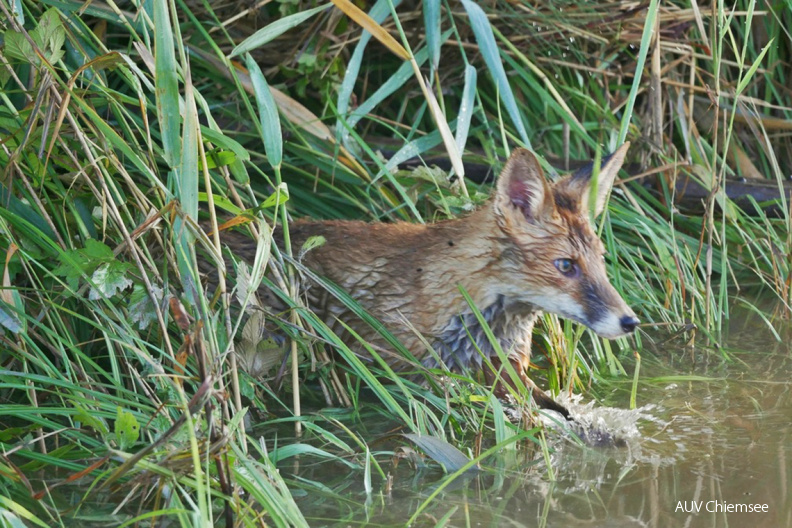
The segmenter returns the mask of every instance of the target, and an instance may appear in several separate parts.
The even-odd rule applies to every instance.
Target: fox
[[[568,410],[541,391],[528,375],[534,324],[544,311],[584,325],[603,338],[614,339],[634,332],[640,321],[609,281],[604,260],[605,249],[590,220],[603,212],[612,186],[630,145],[626,142],[612,154],[603,158],[595,185],[592,180],[593,163],[551,184],[534,154],[525,148],[514,149],[497,179],[492,197],[481,207],[464,217],[428,224],[298,220],[288,226],[292,244],[301,245],[311,237],[323,237],[326,242],[303,255],[301,264],[347,291],[369,313],[379,319],[424,367],[446,369],[452,372],[483,372],[485,380],[501,398],[515,387],[487,333],[459,288],[466,290],[523,384],[540,408],[551,409],[570,419]],[[342,302],[310,285],[307,297],[310,308],[351,345],[357,341],[337,322],[341,321],[377,350],[397,372],[416,367],[395,353],[376,329],[361,320]],[[240,232],[223,232],[222,239],[238,257],[251,261],[255,248],[250,239]]]

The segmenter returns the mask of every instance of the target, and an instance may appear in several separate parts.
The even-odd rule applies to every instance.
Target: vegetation
[[[546,460],[548,447],[533,422],[508,423],[501,403],[473,379],[461,376],[453,384],[417,383],[390,377],[385,364],[365,365],[301,303],[295,281],[301,248],[271,244],[270,226],[300,216],[427,222],[462,214],[486,200],[488,184],[458,177],[483,165],[496,174],[515,145],[530,146],[557,167],[605,155],[626,140],[632,141],[631,168],[613,194],[601,228],[614,284],[643,319],[696,339],[720,340],[732,299],[758,287],[781,302],[772,317],[789,315],[791,228],[786,197],[771,216],[759,203],[741,210],[725,196],[729,178],[763,178],[782,189],[790,165],[789,8],[781,5],[676,3],[500,2],[491,3],[381,0],[372,5],[336,0],[329,4],[279,0],[237,12],[238,5],[180,1],[134,2],[0,0],[0,247],[3,252],[0,364],[0,523],[10,526],[143,525],[167,518],[184,525],[306,525],[296,501],[308,492],[319,501],[345,503],[341,492],[309,478],[285,477],[284,461],[328,459],[357,473],[367,497],[386,486],[391,449],[372,442],[390,429],[415,434],[418,448],[433,453],[422,437],[444,440],[432,458],[447,462],[448,482],[475,462],[451,463],[453,443],[478,461],[504,445],[538,445]],[[558,391],[626,374],[622,364],[645,339],[604,343],[574,325],[547,316],[541,329],[548,386]],[[291,338],[288,363],[271,337],[260,335],[261,317],[247,315],[265,264],[278,271],[277,288],[294,308],[278,322]],[[200,216],[216,234],[218,224],[233,217],[258,245],[256,265],[225,267],[220,240],[195,223]],[[698,213],[675,207],[675,181],[688,176],[711,191]],[[454,173],[431,166],[398,169],[411,158],[435,159],[440,152]],[[269,376],[251,376],[252,357],[263,350]],[[208,261],[222,273],[210,285],[199,272]],[[439,518],[447,513],[429,499],[415,514],[434,507]]]

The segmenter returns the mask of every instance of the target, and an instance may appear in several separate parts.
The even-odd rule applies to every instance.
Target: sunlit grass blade
[[[457,120],[455,139],[457,144],[457,149],[460,154],[464,153],[465,147],[467,143],[473,112],[475,105],[475,99],[477,84],[477,73],[475,68],[468,64],[465,67],[464,77],[465,82],[460,104]]]
[[[394,38],[368,15],[349,0],[332,0],[336,6],[379,41],[398,57],[403,60],[409,60],[411,56],[409,52]]]

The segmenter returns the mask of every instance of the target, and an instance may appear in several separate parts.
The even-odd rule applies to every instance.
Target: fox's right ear
[[[551,191],[545,179],[544,173],[538,161],[533,153],[526,149],[519,148],[514,151],[507,162],[498,180],[495,201],[495,209],[501,214],[515,211],[521,213],[524,218],[531,221],[541,218],[551,212],[553,208],[553,200]]]

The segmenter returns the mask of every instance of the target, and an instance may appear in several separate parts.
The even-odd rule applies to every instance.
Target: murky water
[[[679,343],[665,344],[655,353],[644,352],[637,396],[638,409],[628,412],[631,384],[628,380],[596,395],[598,404],[571,404],[580,416],[625,438],[626,446],[618,448],[589,448],[558,437],[550,438],[555,481],[550,481],[540,452],[509,450],[487,461],[487,470],[472,478],[454,483],[435,497],[414,524],[422,526],[445,526],[636,527],[792,527],[792,345],[776,339],[758,317],[747,317],[733,324],[724,351],[700,348],[684,350]],[[395,472],[390,496],[376,491],[369,500],[363,495],[360,471],[351,475],[348,483],[334,478],[331,487],[348,487],[349,503],[307,497],[299,503],[312,525],[403,525],[445,479],[441,471],[420,472],[401,466]],[[321,468],[309,476],[320,480]]]

